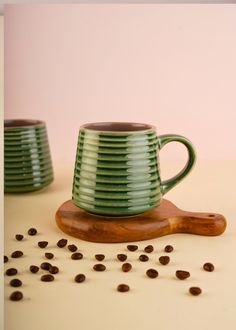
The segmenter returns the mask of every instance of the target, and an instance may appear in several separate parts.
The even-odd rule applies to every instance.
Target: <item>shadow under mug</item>
[[[45,122],[37,120],[29,120],[13,119],[13,120],[4,120],[4,191],[18,193],[38,190],[50,184],[53,180],[53,171],[47,134]]]
[[[92,123],[83,125],[80,129],[77,150],[74,174],[72,197],[73,203],[80,208],[97,215],[114,216],[127,216],[139,214],[150,210],[160,205],[162,197],[165,194],[177,184],[189,173],[193,166],[195,161],[195,152],[192,143],[185,137],[178,135],[170,134],[157,136],[156,131],[154,126],[146,124],[113,122],[114,123]],[[159,151],[168,143],[174,141],[184,144],[188,152],[188,161],[182,171],[172,178],[163,182],[160,177],[159,158]]]

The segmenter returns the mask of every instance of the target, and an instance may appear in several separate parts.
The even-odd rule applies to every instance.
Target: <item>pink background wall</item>
[[[187,136],[195,144],[199,159],[229,159],[236,158],[235,128],[236,116],[236,6],[228,5],[104,5],[74,5],[8,5],[5,9],[5,118],[31,118],[44,119],[47,123],[51,147],[54,160],[67,161],[74,160],[79,126],[85,122],[102,121],[130,121],[151,123],[157,126],[159,134],[176,133]],[[166,148],[166,158],[179,159],[185,155],[184,148],[176,145]]]

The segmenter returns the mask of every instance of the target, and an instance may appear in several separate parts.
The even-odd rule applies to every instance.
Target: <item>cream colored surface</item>
[[[127,252],[125,244],[97,244],[78,240],[63,234],[57,227],[54,220],[55,211],[63,202],[71,197],[73,165],[55,166],[55,182],[47,189],[35,193],[18,195],[5,195],[5,252],[8,256],[12,251],[19,249],[24,251],[24,257],[17,260],[10,259],[5,268],[16,266],[19,270],[19,277],[23,282],[24,301],[12,302],[7,298],[13,290],[8,284],[10,277],[5,276],[5,330],[39,330],[43,329],[72,330],[78,329],[85,330],[101,329],[110,330],[148,330],[199,329],[203,330],[220,329],[232,330],[236,328],[236,312],[235,308],[236,294],[236,265],[235,252],[236,244],[235,199],[234,188],[236,184],[235,170],[236,162],[204,162],[197,164],[191,175],[166,196],[182,209],[190,210],[216,212],[224,214],[228,220],[228,228],[221,237],[208,237],[180,234],[158,238],[154,240],[138,242],[139,252]],[[45,251],[52,251],[56,256],[52,263],[60,267],[60,273],[55,276],[55,282],[45,283],[40,281],[41,270],[38,274],[29,274],[28,267],[32,264],[39,264],[46,260],[43,256]],[[84,260],[74,261],[70,259],[70,254],[66,248],[60,249],[55,246],[57,240],[63,237],[67,237],[70,243],[75,243],[84,255]],[[129,273],[122,273],[120,269],[121,263],[115,259],[116,253],[126,253],[134,269]],[[92,268],[95,262],[94,253],[103,253],[107,256],[104,264],[108,267],[104,273],[93,272]],[[172,244],[176,250],[170,254],[171,262],[168,266],[160,266],[157,259],[163,254],[163,249],[166,244]],[[153,244],[155,248],[148,263],[142,263],[136,260],[147,244]],[[182,164],[178,163],[162,165],[165,177],[175,173]],[[191,278],[184,281],[177,280],[174,275],[177,269],[185,269],[191,271]],[[200,286],[204,293],[198,297],[188,295],[188,287],[195,285]],[[145,270],[152,267],[159,271],[159,279],[150,279],[145,276]],[[217,269],[212,274],[202,270],[203,262],[212,261]],[[130,284],[131,291],[127,293],[119,293],[115,289],[120,282]],[[72,281],[76,273],[85,273],[88,281],[78,284]],[[39,235],[30,238],[26,233],[28,228],[33,226],[38,229]],[[37,246],[38,240],[49,240],[48,248],[40,250]],[[16,233],[25,234],[25,241],[19,242],[13,238]]]

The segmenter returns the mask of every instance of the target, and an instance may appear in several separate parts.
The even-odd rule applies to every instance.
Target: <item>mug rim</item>
[[[151,125],[151,124],[128,122],[95,122],[91,123],[88,123],[84,124],[79,128],[82,130],[96,133],[100,133],[109,134],[109,133],[116,134],[123,134],[121,133],[130,134],[148,132],[154,130],[156,130],[155,126]],[[124,127],[123,129],[121,128]]]
[[[5,119],[4,122],[4,130],[9,130],[19,128],[34,128],[41,127],[45,126],[45,122],[40,120],[32,119]]]

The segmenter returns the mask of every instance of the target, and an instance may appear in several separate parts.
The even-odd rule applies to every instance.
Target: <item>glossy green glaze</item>
[[[83,125],[80,130],[75,165],[72,197],[74,204],[87,211],[98,215],[115,216],[129,216],[145,212],[159,206],[162,196],[173,187],[187,175],[193,166],[195,161],[195,153],[192,145],[190,141],[183,137],[178,135],[169,135],[157,136],[154,127],[146,124],[122,123],[98,123]],[[189,159],[184,169],[172,179],[162,182],[160,177],[159,156],[159,150],[166,144],[173,141],[176,141],[184,144],[188,151]]]
[[[28,192],[38,190],[50,184],[53,180],[53,172],[50,154],[45,123],[40,121],[30,120],[5,120],[4,123],[4,191],[7,192],[17,192],[15,193]]]

